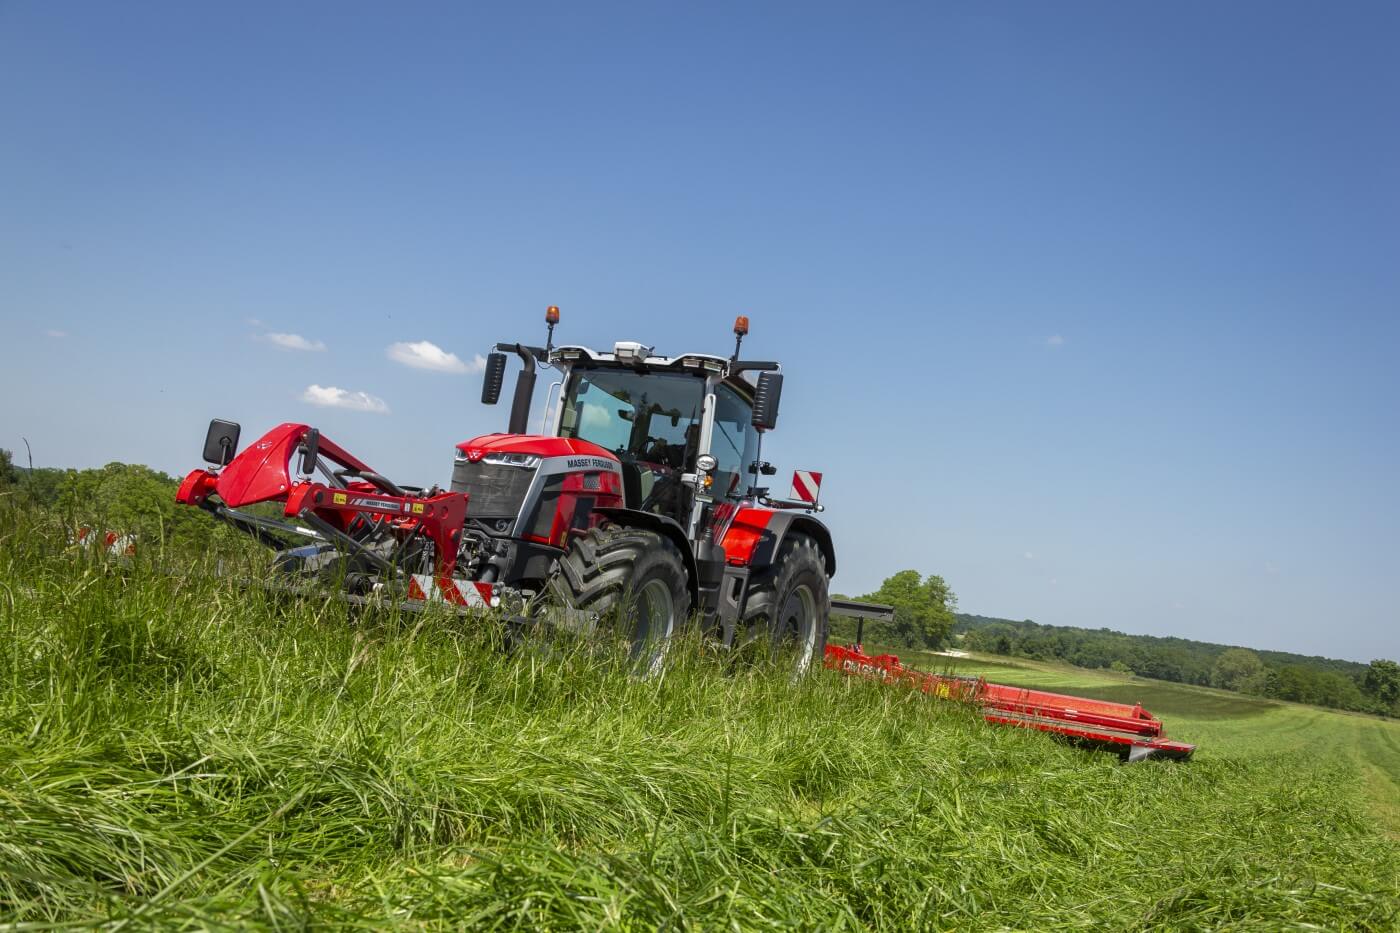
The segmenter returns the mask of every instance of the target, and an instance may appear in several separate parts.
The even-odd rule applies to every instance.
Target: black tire
[[[828,635],[830,601],[825,559],[816,541],[804,534],[794,532],[784,538],[774,565],[751,579],[743,620],[743,644],[764,641],[773,653],[792,666],[793,675],[803,675],[822,658]]]
[[[685,561],[673,543],[654,531],[606,523],[573,537],[545,585],[544,595],[551,612],[562,612],[564,626],[584,634],[612,633],[628,646],[629,655],[647,675],[660,671],[668,641],[679,631],[691,608]]]

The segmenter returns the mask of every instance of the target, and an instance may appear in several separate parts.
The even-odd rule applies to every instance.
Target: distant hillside
[[[1018,621],[958,612],[954,632],[963,632],[992,625],[1007,625],[1027,632],[1058,633],[1073,633],[1098,636],[1103,635],[1112,636],[1155,648],[1180,649],[1199,653],[1213,662],[1222,653],[1231,648],[1244,647],[1258,655],[1266,663],[1274,666],[1303,665],[1351,676],[1363,676],[1369,667],[1364,663],[1284,652],[1197,641],[1183,638],[1128,634],[1105,628],[1087,629],[1071,626],[1058,626],[1035,623],[1031,620]]]
[[[1352,710],[1392,714],[1397,712],[1387,693],[1377,690],[1372,666],[1351,661],[1202,642],[1183,638],[1128,634],[1112,630],[1046,625],[1027,620],[1019,621],[960,613],[956,617],[953,634],[968,649],[994,654],[1061,661],[1087,668],[1109,668],[1174,682],[1221,687],[1251,694]]]

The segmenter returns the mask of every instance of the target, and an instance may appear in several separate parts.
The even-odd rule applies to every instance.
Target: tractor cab
[[[693,547],[720,516],[731,515],[742,501],[766,494],[753,481],[772,470],[760,461],[762,433],[775,427],[782,380],[777,362],[739,360],[743,338],[748,332],[747,317],[735,320],[736,349],[732,357],[693,353],[670,357],[655,354],[652,347],[632,341],[619,341],[609,352],[576,345],[553,347],[552,334],[558,311],[549,311],[550,339],[544,348],[501,343],[488,358],[482,401],[494,405],[502,388],[507,353],[515,352],[522,360],[511,413],[509,434],[526,435],[538,366],[549,365],[561,374],[550,390],[541,426],[543,435],[596,445],[617,460],[625,508],[669,519]]]
[[[552,359],[563,369],[559,401],[547,417],[556,436],[590,441],[612,452],[621,464],[626,507],[662,515],[686,525],[697,504],[741,499],[749,489],[745,469],[758,458],[759,436],[752,422],[753,386],[741,377],[725,377],[722,358],[693,356],[674,359],[644,355],[644,347],[618,361],[618,347],[612,354],[599,354],[582,347],[561,348]]]

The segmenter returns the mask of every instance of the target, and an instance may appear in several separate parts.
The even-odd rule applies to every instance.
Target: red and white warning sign
[[[803,502],[816,503],[818,499],[823,474],[821,472],[796,470],[793,475],[790,499]]]

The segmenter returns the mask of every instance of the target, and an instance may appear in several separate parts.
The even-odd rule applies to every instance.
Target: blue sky
[[[37,465],[90,466],[120,458],[179,474],[194,466],[209,417],[239,419],[249,439],[281,420],[306,420],[396,478],[445,482],[453,443],[504,426],[506,410],[480,407],[474,359],[498,339],[541,339],[544,306],[563,307],[562,340],[600,345],[636,338],[667,352],[728,349],[733,315],[752,317],[751,354],[782,359],[788,374],[781,425],[764,449],[781,467],[825,470],[824,498],[841,557],[835,589],[859,594],[905,566],[946,576],[967,611],[1365,659],[1399,654],[1400,524],[1397,341],[1400,337],[1400,8],[1392,4],[538,4],[472,8],[462,4],[0,4],[0,447],[33,445]],[[428,343],[455,356],[428,370],[391,359],[391,345]],[[364,392],[388,411],[317,407],[304,398],[326,400]]]

